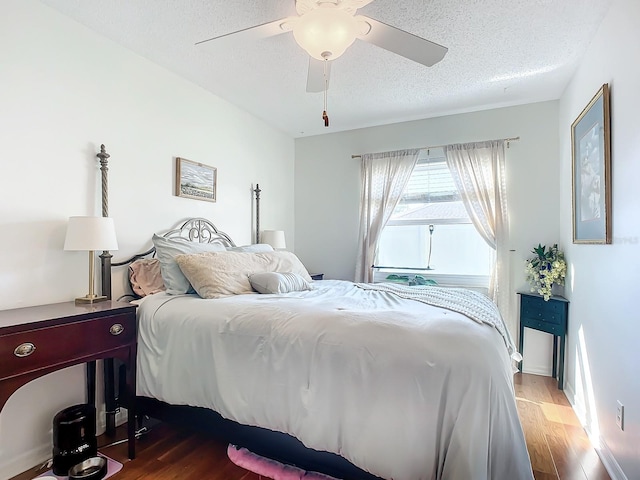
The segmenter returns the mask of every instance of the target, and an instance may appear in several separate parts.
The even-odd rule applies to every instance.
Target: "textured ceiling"
[[[198,41],[296,14],[293,0],[40,0],[45,4],[146,58],[201,86],[294,137],[306,136],[463,112],[556,99],[560,96],[610,5],[610,0],[376,0],[357,12],[448,47],[448,53],[441,62],[428,68],[358,39],[332,66],[328,105],[331,127],[325,128],[322,121],[323,93],[306,93],[308,56],[295,42],[291,33],[260,40],[194,44]]]

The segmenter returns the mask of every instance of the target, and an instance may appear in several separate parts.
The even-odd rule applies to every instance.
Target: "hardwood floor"
[[[611,480],[600,461],[562,391],[558,390],[555,380],[551,378],[525,374],[515,374],[515,385],[518,408],[528,447],[536,480]],[[192,433],[169,425],[161,424],[155,427],[137,443],[137,459],[132,462],[126,459],[126,443],[99,449],[105,455],[124,463],[123,470],[112,478],[120,480],[260,480],[259,476],[241,469],[229,461],[226,455],[226,444],[197,433]],[[10,480],[30,480],[43,471],[33,469]],[[117,434],[121,439],[126,437],[125,430],[120,428]],[[113,440],[99,437],[100,446]]]
[[[557,382],[554,378],[518,373],[514,378],[516,396],[519,415],[523,428],[536,480],[560,479],[581,480],[611,480],[609,476],[596,453],[563,392],[557,389]]]

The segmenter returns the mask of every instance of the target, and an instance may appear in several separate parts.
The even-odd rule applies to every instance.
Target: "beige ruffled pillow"
[[[201,298],[218,298],[233,295],[254,293],[249,278],[253,274],[268,272],[291,272],[299,275],[308,282],[312,281],[306,269],[294,253],[283,251],[259,253],[239,252],[212,252],[196,254],[187,254],[177,255],[175,259],[182,272]]]

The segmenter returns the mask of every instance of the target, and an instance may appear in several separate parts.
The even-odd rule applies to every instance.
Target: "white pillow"
[[[300,261],[293,253],[284,251],[275,251],[273,252],[254,253],[244,252],[212,252],[196,254],[182,254],[176,256],[176,260],[183,273],[199,295],[203,298],[216,298],[233,295],[254,293],[249,279],[251,275],[264,272],[292,272],[298,274],[309,283],[312,279]]]
[[[273,247],[269,244],[253,244],[249,245],[233,247],[227,247],[226,249],[227,251],[242,252],[250,252],[257,253],[266,252],[270,252],[274,251]]]
[[[261,294],[279,294],[300,291],[312,290],[311,284],[301,276],[292,272],[264,272],[254,274],[249,276],[249,280],[252,287]]]
[[[184,275],[176,262],[175,257],[181,254],[190,254],[208,252],[226,252],[225,246],[220,244],[202,243],[191,242],[186,239],[177,237],[173,238],[167,238],[154,234],[152,238],[153,243],[156,249],[156,254],[160,264],[161,274],[167,293],[172,294],[178,294],[193,293],[190,283]]]

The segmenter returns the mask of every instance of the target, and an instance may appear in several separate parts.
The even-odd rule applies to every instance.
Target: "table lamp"
[[[105,251],[118,249],[113,219],[108,217],[73,216],[69,218],[64,247],[64,250],[73,251],[89,251],[89,293],[85,296],[80,298],[76,298],[75,302],[79,304],[100,302],[107,299],[106,296],[99,296],[94,293],[94,277],[95,257],[94,252],[97,250]]]
[[[275,250],[286,249],[285,232],[278,230],[266,230],[262,232],[261,242],[271,245]]]

